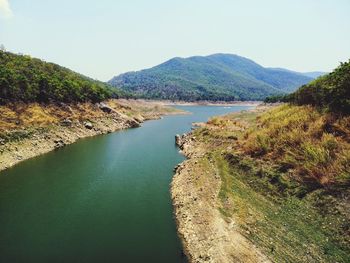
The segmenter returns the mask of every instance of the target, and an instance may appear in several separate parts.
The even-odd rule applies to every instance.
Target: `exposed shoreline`
[[[220,175],[208,155],[208,164],[203,164],[203,158],[207,158],[205,147],[196,141],[196,138],[190,133],[177,139],[177,143],[180,147],[183,153],[188,159],[176,167],[175,174],[171,186],[171,194],[176,222],[178,227],[178,232],[183,244],[184,251],[190,262],[218,262],[222,263],[235,262],[271,262],[260,250],[238,231],[237,227],[234,221],[228,221],[223,218],[218,209],[219,205],[218,197],[220,192],[221,184]]]
[[[184,114],[184,112],[169,109],[150,102],[145,102],[135,101],[129,102],[125,100],[115,100],[108,103],[111,107],[112,111],[108,113],[104,112],[94,105],[88,105],[99,114],[95,116],[90,115],[85,117],[87,121],[83,121],[78,118],[70,118],[69,123],[65,123],[65,119],[58,122],[42,125],[26,127],[19,127],[15,129],[6,131],[8,134],[25,133],[30,134],[22,138],[11,141],[0,140],[0,171],[5,170],[23,161],[49,152],[75,142],[79,139],[109,133],[128,128],[140,127],[143,122],[147,120],[158,119],[165,115],[178,114]],[[127,116],[121,109],[129,111]]]
[[[262,101],[211,101],[201,101],[193,102],[181,101],[161,100],[140,100],[143,101],[148,101],[148,102],[166,106],[201,106],[199,105],[206,106],[256,106],[262,103]]]

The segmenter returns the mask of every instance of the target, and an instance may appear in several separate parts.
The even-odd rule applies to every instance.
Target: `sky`
[[[187,57],[197,55],[207,55],[215,53],[230,53],[247,57],[266,67],[282,67],[302,72],[311,71],[331,71],[342,61],[347,61],[350,57],[350,0],[175,0],[12,0],[0,0],[0,42],[8,51],[26,54],[56,63],[93,78],[105,81],[120,73],[152,67],[174,57]]]

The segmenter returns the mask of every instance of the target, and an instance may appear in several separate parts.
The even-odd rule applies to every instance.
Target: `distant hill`
[[[0,51],[0,104],[5,104],[11,102],[23,101],[24,102],[80,102],[89,101],[94,102],[101,101],[112,96],[117,97],[125,93],[125,92],[118,89],[112,89],[107,84],[97,81],[91,79],[68,69],[52,63],[48,63],[38,59],[25,55],[18,55],[8,52]]]
[[[299,74],[315,79],[323,75],[325,75],[329,73],[327,72],[316,71],[308,72],[299,72],[290,70],[283,68],[270,68],[268,69],[279,70],[286,71],[292,73]]]
[[[300,86],[311,81],[311,77],[304,76],[303,74],[280,69],[265,68],[251,60],[237,55],[225,54],[215,54],[208,56],[197,56],[186,58],[174,58],[164,63],[149,69],[133,72],[129,72],[115,77],[108,82],[112,85],[133,93],[140,97],[147,98],[162,99],[185,100],[193,101],[198,100],[260,100],[271,95],[290,93]]]
[[[304,75],[309,77],[314,78],[314,79],[324,75],[328,74],[328,72],[312,71],[314,72],[307,72],[301,73]]]

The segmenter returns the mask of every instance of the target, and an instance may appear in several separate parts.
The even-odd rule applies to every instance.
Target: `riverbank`
[[[157,104],[165,106],[225,106],[229,107],[234,106],[252,106],[254,107],[262,103],[262,101],[198,101],[194,102],[182,101],[162,100],[144,100],[146,101]]]
[[[185,252],[190,262],[270,262],[268,258],[252,243],[243,235],[240,232],[237,225],[234,220],[222,217],[219,210],[220,204],[219,196],[222,184],[219,171],[214,160],[210,156],[207,145],[201,141],[194,133],[190,133],[177,138],[177,142],[182,152],[188,159],[176,167],[175,174],[171,187],[171,194],[173,202],[175,217],[177,222],[179,234],[182,240]],[[206,123],[197,123],[196,127],[205,127]]]
[[[60,105],[52,104],[48,105],[32,104],[22,104],[3,106],[0,107],[0,171],[8,168],[22,161],[51,151],[72,143],[79,139],[112,132],[123,129],[137,127],[143,122],[150,119],[157,119],[164,115],[175,114],[182,114],[183,112],[174,108],[164,106],[145,101],[129,100],[118,99],[97,104],[85,103],[70,105],[61,103]]]
[[[324,115],[309,107],[299,107],[283,105],[278,107],[259,107],[251,111],[214,118],[206,123],[197,124],[198,128],[186,135],[177,138],[178,144],[188,159],[177,167],[171,187],[171,192],[179,234],[190,262],[336,262],[347,262],[349,258],[350,242],[348,233],[349,229],[350,194],[347,187],[349,180],[347,172],[349,168],[345,159],[349,152],[347,118],[337,119]],[[287,143],[281,146],[277,143]],[[317,151],[317,155],[310,154]],[[318,177],[312,177],[317,173]]]

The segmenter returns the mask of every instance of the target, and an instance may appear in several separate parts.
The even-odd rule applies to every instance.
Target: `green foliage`
[[[124,94],[117,89],[111,90],[106,84],[93,80],[67,69],[52,63],[48,63],[26,55],[16,55],[9,52],[0,51],[0,104],[4,104],[17,101],[30,102],[41,102],[45,103],[52,102],[82,102],[87,101],[96,102],[104,100],[111,97],[117,97]]]
[[[109,83],[122,89],[136,93],[139,97],[161,99],[184,100],[190,101],[203,100],[232,101],[233,100],[261,100],[270,95],[284,94],[293,91],[302,84],[307,83],[313,79],[301,74],[285,70],[265,68],[248,59],[234,55],[224,54],[217,54],[205,57],[174,58],[162,64],[152,68],[136,72],[129,72],[113,78]]]
[[[343,63],[331,73],[327,75],[323,76],[319,78],[307,85],[302,86],[301,88],[294,93],[288,96],[288,100],[299,105],[303,105],[307,104],[315,106],[322,109],[327,109],[332,112],[337,112],[346,114],[350,114],[350,61]]]
[[[288,95],[286,95],[280,94],[282,95],[277,95],[266,97],[264,100],[265,103],[271,103],[284,102],[288,102]]]

